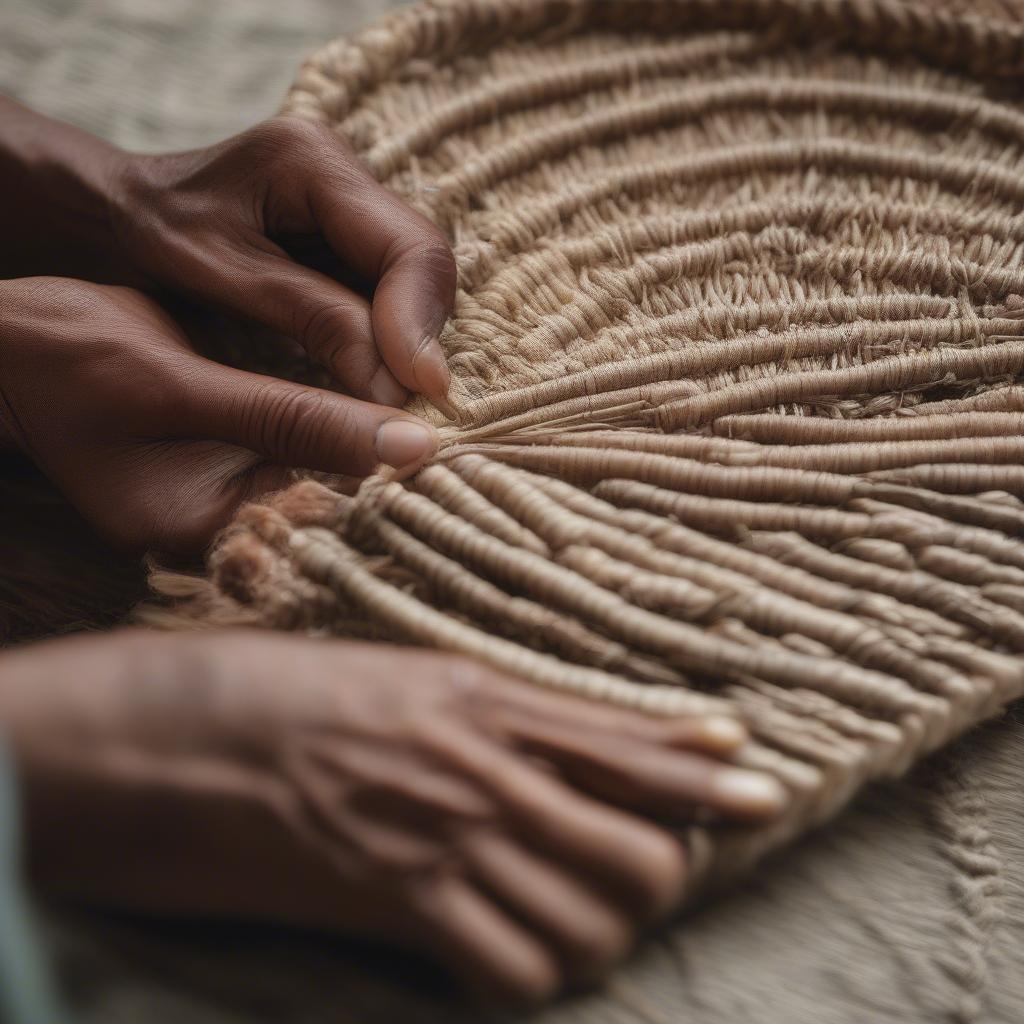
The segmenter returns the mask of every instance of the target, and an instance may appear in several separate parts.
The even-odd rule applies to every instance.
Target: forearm
[[[0,248],[0,277],[43,275],[103,277],[114,256],[106,197],[109,180],[124,157],[119,150],[87,132],[38,114],[0,95],[0,221],[4,226],[3,244]]]
[[[246,869],[244,839],[240,859],[235,829],[275,820],[274,803],[282,787],[277,761],[261,756],[280,730],[279,672],[234,684],[234,663],[246,666],[243,656],[231,653],[252,644],[247,634],[177,636],[138,629],[49,640],[0,653],[0,732],[18,776],[25,835],[24,860],[27,876],[46,891],[102,904],[200,912],[235,909],[222,899],[231,879]],[[272,889],[280,873],[274,859],[290,852],[298,840],[277,827],[270,837],[286,847],[282,852],[260,837],[250,846],[261,850],[259,889]],[[317,685],[317,697],[331,692]],[[313,728],[320,719],[308,714]]]
[[[17,769],[22,813],[27,818],[30,803],[38,804],[38,781],[35,777],[38,747],[46,732],[46,706],[54,703],[49,699],[52,679],[47,677],[48,660],[45,644],[40,648],[29,647],[0,653],[0,735],[11,761]],[[51,820],[42,831],[50,833],[47,845],[60,847],[52,840],[54,815],[48,814],[44,817]],[[41,651],[42,657],[33,657],[37,650]],[[63,734],[57,742],[69,740]],[[33,831],[40,831],[34,822]]]

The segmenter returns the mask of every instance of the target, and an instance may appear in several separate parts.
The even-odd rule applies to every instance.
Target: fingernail
[[[735,719],[724,717],[714,717],[706,719],[700,729],[702,738],[717,749],[731,750],[743,743],[747,736],[747,732],[742,723]]]
[[[727,769],[715,775],[712,784],[713,795],[717,802],[755,811],[774,812],[781,809],[786,799],[786,792],[780,783],[772,776],[742,769]]]
[[[451,378],[444,353],[436,337],[429,336],[423,340],[413,358],[412,369],[419,391],[427,397],[445,399],[448,393],[451,385]]]
[[[370,383],[370,394],[373,401],[387,406],[402,407],[409,396],[407,390],[401,386],[391,373],[386,366],[381,365],[374,375]]]
[[[426,424],[403,418],[394,418],[383,423],[378,430],[375,445],[376,453],[381,462],[396,469],[402,469],[424,461],[434,454],[438,445],[438,438],[436,432]]]
[[[460,418],[459,412],[447,397],[442,397],[434,396],[429,399],[432,405],[447,419],[458,422]]]

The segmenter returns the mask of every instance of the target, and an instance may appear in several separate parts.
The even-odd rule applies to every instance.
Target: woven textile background
[[[837,1022],[928,1020],[1004,1021],[1019,1020],[1024,994],[1019,968],[1024,886],[1024,860],[1018,795],[1024,748],[1019,728],[1009,721],[974,736],[910,781],[872,794],[821,835],[812,838],[711,912],[695,916],[648,946],[606,993],[548,1010],[537,1019],[553,1022],[722,1022],[742,1020]],[[342,30],[352,10],[326,4],[148,5],[104,2],[87,4],[0,4],[0,82],[38,105],[132,144],[163,148],[208,141],[273,108],[269,82],[285,85],[297,55]],[[365,963],[349,948],[277,937],[148,930],[110,923],[61,921],[53,930],[85,1020],[225,1021],[270,1020],[436,1021],[479,1020],[388,980],[388,965]],[[139,90],[123,88],[128,73]]]

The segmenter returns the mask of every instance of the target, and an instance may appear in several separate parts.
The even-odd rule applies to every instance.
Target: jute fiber
[[[434,462],[405,484],[375,475],[349,494],[337,481],[306,479],[268,502],[244,509],[213,550],[204,584],[158,574],[154,581],[197,618],[419,643],[473,655],[540,685],[663,714],[725,711],[747,720],[755,738],[738,760],[775,773],[792,795],[785,817],[766,829],[693,828],[694,892],[836,812],[865,781],[895,774],[1024,692],[1024,106],[1024,7],[1016,3],[888,0],[433,0],[324,48],[306,63],[284,109],[343,131],[377,177],[440,225],[454,245],[461,277],[454,316],[441,338],[454,377],[450,411],[410,405],[440,427],[444,444]]]

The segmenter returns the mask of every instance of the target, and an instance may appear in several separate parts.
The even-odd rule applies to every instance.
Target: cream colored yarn
[[[274,627],[380,637],[467,652],[542,685],[667,714],[720,709],[744,717],[756,738],[741,760],[776,773],[793,795],[786,818],[766,830],[693,830],[696,882],[733,869],[836,811],[864,781],[895,773],[1024,692],[1024,137],[1024,23],[1018,3],[875,0],[433,0],[324,48],[305,65],[284,109],[345,132],[375,175],[435,221],[453,241],[461,276],[455,314],[442,339],[452,367],[455,421],[418,402],[411,407],[440,426],[444,442],[436,461],[405,485],[372,477],[351,497],[311,479],[241,514],[210,556],[211,582],[199,592],[165,575],[156,583],[190,598],[190,612],[211,623],[243,618]]]

